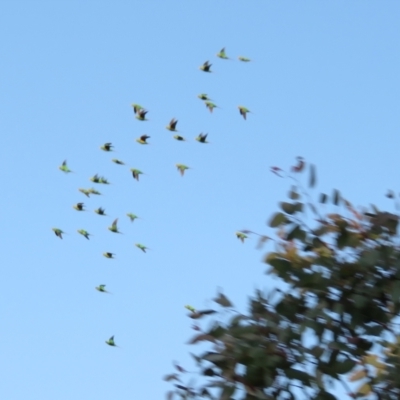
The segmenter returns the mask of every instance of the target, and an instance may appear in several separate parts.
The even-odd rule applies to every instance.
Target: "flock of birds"
[[[140,121],[147,121],[146,116],[148,112],[145,108],[138,104],[132,104],[133,111],[136,119]],[[212,113],[214,108],[218,108],[204,92],[196,96],[203,101],[208,110]],[[94,183],[100,185],[109,183],[105,177],[96,174],[89,179]],[[85,189],[80,187],[78,190],[86,196],[95,195],[102,195],[99,191],[93,188]],[[178,120],[173,117],[165,129],[175,133],[178,132],[176,128]],[[198,68],[205,73],[211,73],[211,64],[207,60]],[[121,233],[118,229],[118,218],[116,218],[108,228],[112,233]],[[69,167],[65,159],[58,169],[67,174],[73,172]],[[246,121],[247,113],[252,113],[249,109],[243,106],[238,106],[239,113]],[[112,152],[114,147],[110,141],[102,145],[100,149],[106,152]],[[130,170],[134,179],[138,181],[140,176],[144,172],[135,168],[131,168]],[[186,170],[191,169],[187,165],[181,164],[176,164],[177,169],[183,177]],[[200,133],[195,139],[200,143],[206,144],[208,134]],[[148,144],[147,140],[151,137],[147,135],[143,135],[136,139],[139,144],[144,145]],[[79,202],[72,207],[78,212],[85,211],[85,203]],[[230,60],[223,47],[216,55],[221,59]],[[89,241],[91,234],[83,228],[76,231]],[[65,232],[59,228],[51,228],[56,236],[62,239]],[[104,342],[109,346],[118,347],[114,340],[114,335]],[[105,288],[106,284],[101,284],[94,288],[103,293],[109,293]],[[244,232],[236,232],[237,238],[243,242],[247,236]],[[101,207],[94,210],[97,215],[105,216],[105,209]],[[149,248],[139,242],[134,245],[144,252]],[[127,213],[126,215],[132,222],[139,217],[132,213]],[[178,141],[187,141],[184,137],[176,133],[173,138]],[[118,165],[125,165],[124,161],[114,158],[111,161]],[[107,258],[114,258],[115,254],[110,252],[106,252],[102,255]],[[251,59],[240,56],[237,58],[242,62],[250,62]],[[196,310],[192,307],[184,306],[193,312]]]

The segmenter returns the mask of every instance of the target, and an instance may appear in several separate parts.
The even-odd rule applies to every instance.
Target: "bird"
[[[186,306],[184,307],[193,313],[197,310],[192,306],[188,305],[184,305]]]
[[[94,288],[100,292],[104,293],[108,293],[110,294],[110,292],[108,292],[105,288],[106,285],[102,284]]]
[[[90,189],[86,189],[81,188],[77,189],[82,193],[88,197],[90,197],[91,191],[90,193]]]
[[[112,336],[109,338],[110,339],[104,342],[110,346],[115,347],[119,347],[117,346],[116,345],[114,340],[114,336]]]
[[[139,180],[139,175],[142,174],[143,174],[143,172],[137,169],[130,168],[132,169],[129,170],[131,170],[134,180],[135,178],[138,182]]]
[[[112,232],[117,233],[122,233],[118,231],[117,222],[118,222],[118,218],[116,219],[115,219],[110,227],[107,228]]]
[[[213,99],[208,98],[208,95],[203,93],[201,95],[200,93],[197,97],[202,100],[205,101],[209,101]]]
[[[206,106],[210,111],[212,113],[214,108],[220,108],[217,105],[209,101],[206,101],[205,104]]]
[[[98,174],[95,174],[94,176],[90,178],[91,181],[95,183],[100,183],[100,176],[99,178]]]
[[[91,195],[92,194],[97,195],[101,195],[101,193],[93,188],[89,188],[91,189],[88,189]]]
[[[210,65],[208,61],[207,61],[205,62],[199,67],[200,69],[201,70],[205,72],[210,72],[208,73],[213,72],[210,69],[212,65],[211,63]]]
[[[85,237],[85,238],[89,240],[89,237],[91,234],[87,232],[87,231],[83,229],[80,229],[76,231]]]
[[[241,56],[238,57],[239,61],[246,62],[250,62],[251,60],[251,59]]]
[[[146,110],[142,108],[137,111],[136,116],[135,118],[141,121],[147,121],[147,119],[145,117],[148,112],[147,110],[146,112]]]
[[[174,132],[176,131],[176,126],[178,122],[179,121],[174,118],[173,117],[167,126],[166,125],[166,129],[167,129]]]
[[[184,177],[184,174],[185,170],[189,169],[189,167],[183,164],[176,164],[176,166],[179,171],[182,177],[183,175]]]
[[[236,232],[236,235],[239,240],[243,243],[244,243],[244,241],[247,237],[248,239],[248,236],[242,232]]]
[[[71,171],[67,165],[67,160],[64,160],[61,166],[59,166],[59,169],[64,172],[66,173],[70,173],[74,171]]]
[[[72,207],[78,211],[85,211],[84,208],[84,203],[78,203]]]
[[[139,218],[139,217],[132,213],[127,213],[126,215],[128,216],[132,223],[135,219]]]
[[[93,211],[99,215],[101,215],[106,216],[105,211],[105,209],[104,209],[100,207],[96,209]]]
[[[104,252],[103,255],[104,257],[112,259],[114,258],[113,255],[114,257],[115,253],[108,252]]]
[[[134,245],[144,252],[147,252],[145,251],[149,248],[139,243],[137,243]]]
[[[100,177],[98,183],[103,184],[109,184],[109,182],[106,178],[102,177]]]
[[[196,138],[197,141],[201,143],[208,143],[210,142],[206,141],[206,139],[208,135],[209,134],[204,134],[200,133]]]
[[[238,106],[238,107],[240,114],[240,116],[241,114],[246,121],[247,112],[248,113],[252,112],[251,111],[245,107],[243,106]]]
[[[116,164],[120,165],[124,165],[126,164],[122,161],[118,159],[112,159],[112,163],[113,162]]]
[[[183,137],[179,135],[174,135],[173,138],[179,141],[185,141],[187,140]]]
[[[136,139],[137,142],[141,144],[148,144],[146,140],[151,137],[147,135],[142,135],[140,138]]]
[[[103,151],[114,151],[111,149],[115,146],[112,146],[112,143],[106,143],[100,147]]]
[[[218,55],[216,56],[222,59],[228,59],[230,58],[226,56],[225,48],[222,48],[219,53],[215,54]]]
[[[137,114],[139,110],[143,109],[143,107],[141,105],[137,104],[132,104],[132,107],[135,114]]]
[[[62,234],[64,233],[61,229],[57,228],[52,228],[53,232],[54,230],[55,235],[61,239],[62,239]]]

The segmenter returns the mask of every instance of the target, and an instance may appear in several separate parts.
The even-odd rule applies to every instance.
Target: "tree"
[[[270,170],[279,176],[294,179],[295,184],[289,192],[289,200],[280,203],[281,210],[273,214],[268,225],[278,230],[275,239],[248,230],[242,232],[241,241],[249,235],[259,235],[261,245],[268,240],[275,242],[275,250],[266,253],[267,274],[273,274],[281,279],[286,289],[274,289],[267,293],[256,291],[249,300],[249,311],[245,314],[237,312],[228,298],[220,292],[214,300],[221,307],[221,311],[192,309],[189,315],[196,323],[192,328],[199,332],[188,343],[207,345],[207,351],[194,356],[201,382],[194,387],[185,381],[187,373],[181,366],[176,365],[177,372],[166,376],[165,380],[173,382],[175,388],[168,393],[168,399],[177,398],[184,399],[202,397],[225,400],[282,399],[308,399],[329,400],[339,398],[334,395],[335,385],[341,384],[350,398],[400,399],[400,332],[395,326],[400,310],[400,251],[397,239],[398,216],[372,206],[372,210],[358,210],[335,189],[332,195],[320,194],[318,207],[295,176],[306,170],[306,163],[300,156],[290,175],[276,166]],[[309,187],[313,188],[316,183],[315,166],[309,165]],[[214,318],[211,329],[201,329],[198,319]],[[329,201],[339,208],[337,213],[323,213],[323,207]],[[313,222],[309,222],[307,211],[311,211]]]

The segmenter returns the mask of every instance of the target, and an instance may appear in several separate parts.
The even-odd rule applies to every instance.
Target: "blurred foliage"
[[[188,343],[206,345],[209,350],[194,356],[197,372],[189,373],[178,365],[174,365],[178,372],[166,376],[165,380],[173,382],[175,388],[167,393],[168,400],[177,399],[207,398],[223,400],[288,399],[311,399],[320,400],[343,399],[334,395],[336,386],[342,384],[349,398],[367,398],[385,400],[400,398],[400,332],[396,323],[400,310],[400,250],[397,240],[398,216],[371,206],[371,210],[358,210],[335,189],[330,197],[323,193],[318,195],[319,201],[314,203],[297,178],[299,174],[309,170],[308,187],[316,186],[316,169],[312,165],[307,168],[303,158],[298,157],[298,163],[287,175],[279,166],[270,169],[278,176],[292,179],[296,182],[289,192],[289,200],[279,203],[279,210],[269,218],[269,226],[276,229],[276,239],[247,230],[242,231],[246,236],[254,234],[260,237],[259,246],[272,241],[276,249],[267,253],[263,261],[268,265],[267,274],[279,277],[286,289],[274,289],[266,294],[258,290],[249,300],[249,311],[245,314],[236,311],[230,300],[220,292],[214,300],[221,310],[192,311],[189,317],[197,320],[214,318],[210,328],[202,329],[198,324],[192,327],[198,332]],[[186,376],[197,376],[197,382],[183,383]],[[326,212],[330,202],[336,212]]]

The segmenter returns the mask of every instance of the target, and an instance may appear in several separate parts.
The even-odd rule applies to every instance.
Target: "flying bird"
[[[174,135],[173,138],[179,141],[185,141],[187,140],[183,137],[179,135]]]
[[[105,211],[105,209],[104,209],[100,207],[96,209],[93,211],[99,215],[101,215],[106,216]]]
[[[99,178],[98,174],[95,174],[94,176],[90,178],[91,181],[95,183],[100,183],[100,176]]]
[[[112,294],[106,290],[105,287],[107,285],[102,284],[94,288],[100,292],[105,293],[107,293]]]
[[[92,194],[97,195],[101,195],[101,193],[93,188],[89,188],[91,189],[88,189],[91,195]]]
[[[140,138],[136,139],[137,142],[141,144],[148,144],[146,140],[151,137],[147,135],[142,135]]]
[[[62,234],[64,233],[61,229],[57,228],[52,228],[53,232],[54,230],[55,235],[61,239],[62,239]]]
[[[109,184],[109,182],[106,178],[102,177],[100,177],[98,183],[103,184]]]
[[[250,59],[245,57],[239,56],[238,59],[243,62],[249,62],[252,60]]]
[[[244,243],[244,241],[247,237],[248,239],[248,236],[242,232],[236,232],[236,235],[239,240],[243,243]]]
[[[127,213],[126,215],[128,216],[131,222],[132,222],[136,219],[139,218],[139,217],[132,213]]]
[[[206,106],[210,111],[212,113],[214,108],[220,108],[217,105],[209,101],[206,101],[205,104]]]
[[[112,146],[112,143],[106,143],[100,147],[103,151],[108,151],[106,152],[114,151],[111,149],[115,146]]]
[[[208,143],[210,142],[206,141],[206,139],[208,135],[209,134],[204,134],[200,133],[196,138],[197,141],[201,143]]]
[[[212,99],[208,98],[208,95],[203,93],[201,95],[200,93],[197,97],[202,100],[205,101],[209,101]]]
[[[119,347],[115,344],[114,337],[115,336],[111,336],[109,340],[108,340],[104,342],[110,346],[115,347]]]
[[[112,259],[114,258],[113,255],[114,257],[115,253],[108,252],[104,252],[103,255],[104,257]]]
[[[142,108],[137,111],[136,116],[135,118],[141,121],[147,121],[147,119],[145,117],[148,112],[147,110],[146,112],[146,110]]]
[[[91,234],[87,232],[87,231],[83,229],[80,229],[76,231],[85,237],[85,238],[89,240],[89,237]]]
[[[135,178],[138,182],[139,180],[139,175],[142,174],[143,174],[143,172],[137,169],[130,168],[132,169],[129,170],[131,170],[134,180]]]
[[[200,69],[201,70],[205,72],[213,72],[210,69],[212,65],[211,63],[210,65],[208,61],[206,61],[203,65],[199,67]]]
[[[143,107],[141,105],[137,104],[132,104],[132,109],[133,107],[134,114],[137,114],[139,110],[143,109]]]
[[[59,169],[64,172],[67,173],[74,172],[70,170],[67,165],[67,160],[64,160],[61,166],[59,166]]]
[[[90,197],[91,192],[90,189],[86,189],[80,188],[78,190],[82,193],[88,197]]]
[[[226,48],[222,48],[219,53],[215,54],[218,55],[216,56],[222,59],[229,59],[226,54],[225,49]]]
[[[120,160],[116,159],[112,159],[112,163],[113,162],[119,165],[125,165],[125,163]]]
[[[179,171],[182,177],[183,175],[184,177],[184,174],[185,170],[189,169],[189,167],[183,164],[176,164],[176,166]]]
[[[240,114],[240,116],[241,114],[246,121],[246,119],[247,113],[251,113],[251,111],[245,107],[241,106],[238,106],[238,107]]]
[[[139,243],[137,243],[134,245],[144,252],[147,252],[145,251],[149,248]]]
[[[178,122],[179,121],[174,118],[173,117],[167,126],[166,125],[166,129],[167,129],[174,132],[176,131],[176,126]]]
[[[78,203],[72,207],[78,211],[85,211],[84,207],[84,203]]]
[[[118,222],[118,218],[116,219],[115,219],[110,227],[107,228],[112,232],[117,233],[122,233],[118,231],[117,222]]]
[[[192,306],[188,305],[184,305],[186,306],[184,307],[193,313],[197,310]]]

